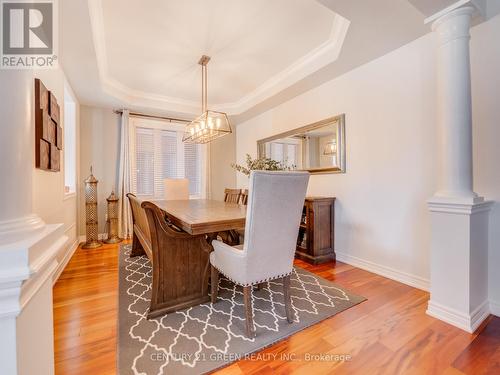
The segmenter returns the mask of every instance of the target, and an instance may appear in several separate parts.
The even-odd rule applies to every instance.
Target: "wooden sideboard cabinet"
[[[335,260],[334,237],[334,210],[335,198],[329,197],[307,197],[305,201],[297,242],[296,253],[296,258],[303,260],[312,264],[318,264],[330,261]]]

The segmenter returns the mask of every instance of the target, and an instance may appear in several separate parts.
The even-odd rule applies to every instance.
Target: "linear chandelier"
[[[203,55],[198,62],[202,68],[202,114],[188,124],[186,127],[183,138],[183,142],[190,143],[205,144],[225,135],[232,133],[232,131],[228,117],[226,113],[209,110],[207,108],[207,65],[210,60],[210,56]]]

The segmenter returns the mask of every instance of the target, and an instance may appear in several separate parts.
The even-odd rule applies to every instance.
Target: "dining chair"
[[[146,254],[150,260],[152,259],[152,255],[150,231],[148,226],[148,222],[145,211],[141,207],[142,202],[135,194],[127,193],[126,195],[129,200],[132,215],[133,227],[132,249],[131,250],[130,257],[140,256]]]
[[[242,189],[240,195],[240,201],[239,203],[243,205],[247,205],[248,199],[248,189]]]
[[[248,189],[242,189],[240,195],[240,199],[239,204],[244,205],[246,206],[248,202]],[[239,229],[235,231],[238,233],[238,243],[244,243],[244,237],[245,233],[244,229]]]
[[[174,179],[168,178],[164,180],[164,192],[165,200],[185,200],[189,199],[189,181],[187,178],[179,179]]]
[[[238,232],[234,230],[228,230],[226,231],[220,232],[216,235],[225,243],[232,246],[240,244],[240,236]],[[224,191],[224,202],[228,203],[232,203],[239,204],[240,202],[241,189],[232,189],[226,188]]]
[[[214,250],[210,255],[211,271],[211,298],[213,303],[217,301],[219,272],[236,284],[243,287],[246,321],[246,332],[248,337],[255,337],[255,330],[253,322],[252,295],[253,286],[265,282],[279,278],[283,278],[284,295],[286,316],[289,323],[293,323],[290,289],[290,276],[292,272],[297,238],[309,176],[307,172],[252,171],[250,176],[248,205],[246,219],[244,244],[237,247],[230,246],[218,240],[212,242]]]
[[[242,190],[240,189],[232,189],[226,188],[224,191],[224,202],[231,203],[239,203],[240,201],[241,194]]]

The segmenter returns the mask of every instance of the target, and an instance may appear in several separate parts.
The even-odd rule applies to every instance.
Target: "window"
[[[154,134],[152,129],[148,129],[138,128],[136,132],[136,160],[137,182],[137,195],[154,195],[154,155],[153,136]]]
[[[66,195],[72,194],[76,194],[76,104],[68,88],[65,87],[64,108],[64,117],[63,128],[64,140],[63,144],[64,156],[64,190]]]
[[[164,178],[188,178],[191,198],[202,198],[204,178],[202,171],[204,154],[202,145],[182,143],[184,126],[149,120],[139,119],[131,119],[135,130],[135,149],[133,166],[134,174],[134,189],[137,195],[158,199],[164,199]]]
[[[184,144],[184,176],[189,179],[189,183],[190,195],[201,196],[201,173],[200,175],[201,167],[200,159],[199,145],[193,144]]]
[[[282,163],[287,166],[292,167],[297,165],[297,144],[277,142],[271,142],[266,145],[266,154],[270,155],[270,158],[274,160]]]

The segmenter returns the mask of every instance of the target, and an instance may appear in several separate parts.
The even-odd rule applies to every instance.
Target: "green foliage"
[[[280,171],[287,171],[295,169],[295,165],[288,166],[283,162],[279,162],[272,159],[263,157],[255,159],[252,159],[250,155],[246,153],[246,166],[235,164],[230,165],[239,172],[249,176],[251,171],[254,170]]]

